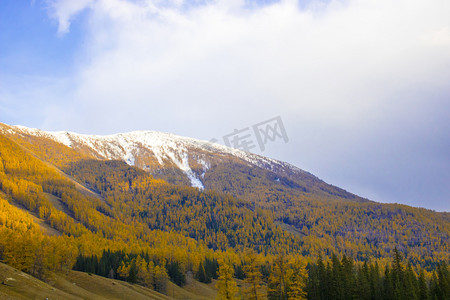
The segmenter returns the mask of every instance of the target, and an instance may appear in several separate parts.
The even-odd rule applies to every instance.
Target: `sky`
[[[109,134],[139,130],[155,130],[223,143],[223,136],[279,116],[283,123],[288,140],[276,139],[267,144],[264,151],[254,147],[253,152],[294,164],[327,182],[374,201],[398,203],[450,212],[450,17],[450,2],[446,0],[275,0],[269,1],[245,0],[36,0],[32,1],[0,0],[0,122],[55,131],[64,130],[89,134]]]

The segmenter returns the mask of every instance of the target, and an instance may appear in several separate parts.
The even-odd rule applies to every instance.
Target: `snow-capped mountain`
[[[319,193],[334,197],[349,199],[362,200],[358,197],[343,190],[327,184],[311,174],[287,163],[213,143],[167,133],[152,131],[138,131],[101,136],[80,134],[71,132],[52,132],[29,128],[22,126],[14,126],[2,125],[0,129],[6,134],[24,137],[33,137],[52,140],[96,159],[113,160],[122,160],[128,164],[146,170],[155,177],[164,179],[173,183],[188,185],[202,189],[217,189],[230,192],[236,196],[243,196],[240,192],[245,187],[246,193],[252,193],[248,186],[255,186],[253,178],[258,178],[258,184],[273,188],[285,188],[299,191],[303,193]]]

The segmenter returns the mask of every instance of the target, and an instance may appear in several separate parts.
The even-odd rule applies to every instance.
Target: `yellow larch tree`
[[[235,296],[238,290],[237,284],[233,278],[234,269],[231,263],[225,258],[219,258],[219,276],[218,280],[216,284],[216,288],[218,288],[218,292],[217,299],[224,300],[229,300],[236,299]]]
[[[246,263],[244,267],[244,272],[246,277],[245,281],[248,285],[244,292],[246,299],[256,300],[264,298],[260,291],[261,287],[262,275],[260,271],[261,260],[259,256],[254,251],[250,250],[246,255],[245,259]]]
[[[292,271],[291,276],[290,285],[288,293],[288,298],[294,300],[306,300],[307,298],[306,290],[306,286],[308,275],[306,268],[306,262],[300,256],[296,256],[290,260],[289,265]]]

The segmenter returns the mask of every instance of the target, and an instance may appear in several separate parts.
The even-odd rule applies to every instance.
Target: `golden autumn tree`
[[[276,257],[273,264],[271,274],[269,278],[268,287],[268,299],[287,299],[287,295],[289,287],[289,281],[291,277],[292,271],[288,266],[287,259],[286,255],[283,253],[279,253]]]
[[[260,271],[261,260],[259,256],[255,252],[251,250],[247,254],[245,258],[246,264],[244,267],[244,272],[246,277],[245,281],[248,285],[244,292],[246,299],[256,300],[258,299],[262,299],[263,296],[260,291],[262,278],[262,275]]]
[[[306,268],[306,262],[300,256],[296,256],[289,262],[289,266],[292,271],[290,283],[289,290],[287,294],[289,299],[296,300],[307,300],[306,286],[308,275]]]
[[[164,266],[155,266],[154,271],[154,284],[155,290],[161,293],[166,293],[167,289],[167,286],[169,279],[166,269]]]
[[[216,288],[218,288],[218,292],[217,299],[221,299],[228,300],[236,299],[235,296],[238,290],[237,284],[233,278],[234,269],[230,261],[225,258],[221,258],[219,261],[219,276],[218,280],[216,284]]]
[[[148,287],[153,288],[154,282],[154,266],[153,262],[147,263],[144,259],[139,256],[138,256],[136,260],[137,276],[138,282],[144,286]]]
[[[123,263],[125,262],[123,261],[122,261],[117,271],[118,274],[121,278],[126,279],[128,278],[131,267],[131,265]]]

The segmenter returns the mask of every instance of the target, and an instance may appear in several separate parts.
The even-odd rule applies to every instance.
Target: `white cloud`
[[[96,0],[75,0],[77,1],[69,0],[46,0],[49,11],[50,16],[58,21],[58,34],[65,34],[69,32],[71,21],[77,14],[86,9],[90,7]]]

